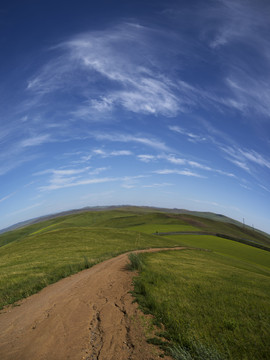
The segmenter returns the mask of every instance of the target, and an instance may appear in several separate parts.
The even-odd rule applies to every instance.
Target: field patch
[[[200,229],[190,225],[176,224],[145,224],[141,225],[129,227],[127,228],[130,230],[137,231],[149,234],[154,234],[170,232],[196,232],[200,231]]]
[[[165,236],[169,239],[173,239],[177,242],[184,246],[194,247],[199,248],[207,249],[213,251],[217,254],[219,254],[232,260],[233,259],[237,260],[238,266],[246,268],[253,268],[253,271],[261,272],[269,274],[270,268],[270,253],[267,251],[259,249],[243,244],[226,239],[214,236],[208,235],[172,235],[170,236]]]
[[[27,235],[0,248],[0,307],[14,302],[24,297],[26,297],[38,291],[49,284],[57,281],[62,278],[92,266],[97,263],[114,256],[127,251],[151,247],[178,246],[177,241],[151,235],[143,234],[121,229],[115,229],[87,227],[69,227],[64,229],[48,230],[52,228],[46,225],[45,232]]]
[[[147,311],[153,314],[157,320],[165,326],[165,330],[160,335],[168,340],[173,351],[176,359],[228,359],[232,360],[249,359],[267,359],[269,355],[270,311],[270,286],[269,275],[253,272],[253,266],[245,269],[239,268],[237,259],[222,256],[213,252],[187,250],[179,252],[168,252],[153,254],[140,254],[140,276],[134,279],[135,288],[134,293],[140,305]]]

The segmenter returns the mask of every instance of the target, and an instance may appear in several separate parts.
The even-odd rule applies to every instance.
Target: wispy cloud
[[[54,190],[82,185],[107,182],[108,181],[112,181],[112,178],[92,178],[93,175],[98,175],[102,172],[107,170],[109,168],[103,167],[92,169],[88,167],[77,169],[47,169],[34,174],[34,176],[43,176],[48,174],[51,176],[47,179],[48,185],[42,186],[39,188],[41,191],[50,190]]]
[[[230,95],[223,97],[224,105],[235,108],[249,116],[251,111],[264,116],[269,117],[269,112],[270,108],[269,101],[270,97],[269,80],[270,38],[264,35],[270,32],[269,16],[270,12],[270,4],[264,1],[240,0],[236,1],[232,0],[221,0],[214,3],[209,4],[204,10],[202,15],[205,20],[205,29],[210,47],[216,51],[222,53],[224,60],[224,67],[227,71],[227,75],[224,79],[224,86],[230,90]],[[233,45],[233,51],[230,50]]]
[[[201,135],[195,134],[182,128],[178,126],[169,126],[169,128],[170,130],[183,135],[187,137],[190,141],[195,142],[203,142],[207,140],[206,137]]]
[[[29,80],[27,89],[37,100],[38,105],[42,104],[42,96],[52,100],[54,94],[57,94],[54,106],[58,108],[63,105],[69,116],[79,121],[112,121],[117,118],[117,111],[121,110],[134,113],[167,117],[174,117],[181,113],[193,112],[197,109],[204,109],[223,113],[224,109],[229,110],[233,108],[248,115],[251,109],[265,116],[269,116],[270,91],[268,86],[269,78],[253,76],[238,59],[224,63],[224,71],[216,77],[213,83],[196,82],[196,77],[185,79],[180,77],[185,68],[190,69],[190,64],[186,61],[179,66],[180,57],[176,55],[176,37],[179,42],[179,34],[170,33],[170,37],[165,31],[130,23],[123,23],[109,29],[84,33],[73,37],[51,48],[52,59]],[[262,17],[263,26],[259,23],[261,10],[250,2],[226,0],[221,0],[214,4],[207,5],[200,15],[199,28],[204,32],[210,46],[216,51],[234,39],[240,39],[247,47],[252,34],[262,46],[259,33],[267,28],[266,15]],[[171,130],[186,136],[190,142],[206,142],[205,136],[185,130],[178,126],[172,126]],[[79,100],[70,109],[66,103],[61,105],[61,93],[67,98],[75,90]],[[168,71],[166,53],[171,54],[170,65],[177,70],[177,78],[174,71]],[[193,53],[186,49],[190,57]],[[163,46],[166,51],[159,51]],[[257,46],[256,51],[262,53]],[[185,39],[186,47],[189,42]],[[126,51],[127,48],[134,51]]]
[[[37,172],[32,175],[36,176],[39,176],[47,174],[51,174],[54,176],[59,176],[59,177],[75,175],[87,172],[90,168],[91,167],[83,167],[85,168],[77,169],[48,169]]]
[[[168,175],[173,174],[187,176],[201,178],[206,178],[206,177],[197,173],[193,172],[189,170],[185,170],[171,169],[163,169],[159,170],[153,171],[153,173],[163,175]]]
[[[94,168],[86,167],[78,169],[48,169],[34,174],[32,175],[39,176],[50,175],[49,178],[46,178],[47,185],[40,186],[39,189],[41,191],[49,191],[80,186],[110,182],[117,182],[122,183],[122,187],[131,188],[135,186],[140,179],[150,176],[148,175],[123,176],[121,177],[109,176],[105,177],[94,177],[110,169],[108,167],[104,167]]]
[[[179,59],[175,54],[176,38],[176,34],[168,36],[165,31],[157,30],[149,27],[126,23],[114,27],[106,30],[86,33],[78,35],[54,47],[55,58],[43,67],[40,72],[29,81],[27,89],[37,95],[40,103],[40,98],[55,93],[68,95],[67,90],[71,88],[79,94],[81,101],[71,108],[70,114],[77,119],[91,121],[103,121],[107,114],[120,109],[135,113],[168,117],[174,117],[181,112],[187,113],[190,109],[226,106],[231,106],[232,99],[224,100],[223,96],[218,96],[214,88],[204,88],[194,81],[186,81],[180,78],[175,79],[173,73],[168,71],[165,53],[173,53],[170,64],[174,67],[179,67]],[[188,136],[191,141],[203,141],[203,138],[198,139],[190,132]],[[159,50],[163,47],[167,48],[164,53]],[[125,50],[132,47],[132,52]],[[82,79],[82,73],[86,76]],[[112,119],[112,115],[107,120]]]
[[[50,184],[45,186],[40,187],[41,192],[42,191],[48,191],[66,188],[80,186],[84,185],[97,184],[116,181],[119,179],[107,177],[103,178],[80,179],[74,178],[76,177],[72,177],[70,178],[66,178],[56,179],[52,180]]]
[[[152,183],[154,184],[144,185],[141,187],[146,188],[158,188],[162,187],[173,186],[173,184],[171,183]]]
[[[169,148],[164,142],[157,139],[151,138],[146,137],[138,135],[134,135],[119,133],[97,133],[93,135],[96,139],[101,140],[105,140],[113,142],[118,142],[127,143],[132,142],[141,144],[158,150],[169,151]]]
[[[240,69],[233,69],[233,70],[226,80],[226,83],[230,89],[233,95],[232,99],[227,99],[227,105],[233,107],[245,113],[248,117],[250,110],[254,113],[260,114],[264,116],[269,117],[270,107],[270,99],[269,78],[268,74],[261,78],[251,75],[239,68]]]
[[[251,187],[248,186],[244,184],[240,184],[241,187],[247,190],[252,190]]]
[[[260,184],[259,185],[260,187],[267,192],[270,193],[270,189],[265,186],[264,186]]]
[[[51,136],[48,134],[44,134],[46,135],[40,135],[33,137],[22,140],[20,145],[23,147],[29,147],[43,145],[41,144],[47,143],[51,141]]]
[[[6,216],[10,217],[13,216],[17,214],[23,213],[33,209],[34,208],[36,208],[41,206],[45,203],[43,202],[38,202],[40,203],[36,203],[23,208],[15,211],[11,213],[10,213]]]
[[[137,158],[141,161],[147,163],[156,159],[156,156],[152,155],[144,154],[140,154],[142,155],[137,155]]]
[[[214,38],[210,41],[210,45],[213,49],[221,46],[225,46],[233,42],[245,42],[254,47],[260,46],[265,39],[266,38],[259,35],[263,33],[269,28],[269,13],[270,9],[269,4],[260,2],[261,1],[256,2],[249,0],[245,1],[241,0],[236,1],[232,0],[221,0],[213,5],[211,4],[204,13],[207,19],[212,21],[209,23],[215,26]],[[210,26],[208,30],[214,30]],[[255,44],[253,40],[257,40]]]
[[[0,176],[4,175],[13,170],[22,166],[26,163],[30,163],[38,158],[38,154],[27,155],[16,153],[10,154],[12,155],[6,154],[3,158],[1,162],[0,169]],[[3,157],[1,156],[0,156],[1,159]]]
[[[101,149],[97,149],[93,150],[93,152],[95,155],[99,155],[105,158],[107,157],[120,156],[130,156],[134,154],[131,151],[127,150],[118,150],[108,151]]]
[[[228,206],[218,203],[214,201],[207,201],[195,199],[189,199],[192,201],[196,203],[207,205],[213,206],[216,207],[227,210],[233,210],[238,212],[242,212],[241,211],[238,207],[232,206]]]
[[[106,171],[110,168],[106,167],[99,167],[101,168],[97,168],[89,172],[89,175],[98,175],[102,172]]]
[[[232,178],[236,178],[236,177],[233,173],[210,167],[201,163],[195,161],[182,158],[180,158],[177,156],[173,154],[169,154],[153,155],[145,154],[143,155],[138,155],[137,157],[140,161],[148,163],[148,162],[153,161],[158,162],[156,161],[164,160],[172,164],[181,166],[182,165],[190,166],[190,167],[199,169],[205,171],[212,172],[221,175],[227,176]]]
[[[238,147],[232,147],[220,146],[220,149],[228,156],[226,156],[228,160],[237,166],[246,171],[250,173],[251,173],[251,167],[255,165],[263,168],[267,168],[270,169],[270,160],[264,156],[253,150],[242,149]]]
[[[153,52],[157,51],[158,45],[154,45],[157,39],[164,42],[165,34],[149,28],[132,24],[125,23],[108,30],[85,33],[75,37],[54,47],[53,51],[61,51],[60,55],[43,67],[39,74],[29,80],[27,89],[40,95],[46,95],[55,91],[65,91],[66,82],[76,78],[71,75],[78,71],[84,71],[91,79],[87,95],[91,95],[87,105],[81,104],[73,114],[78,117],[89,117],[94,111],[99,112],[110,111],[119,106],[129,111],[147,114],[160,114],[166,116],[174,116],[180,108],[180,103],[175,93],[174,86],[169,78],[161,74],[156,57],[153,64]],[[82,85],[81,78],[77,78],[74,86],[80,89]],[[132,53],[126,51],[126,47],[136,49]],[[96,90],[93,94],[91,83],[95,85]],[[142,56],[146,60],[142,66],[141,60]],[[109,82],[109,87],[104,83]],[[170,41],[168,36],[166,41]],[[111,88],[108,93],[107,88]]]
[[[243,156],[243,157],[249,161],[259,165],[266,168],[270,169],[270,160],[268,159],[267,159],[260,154],[253,150],[245,150],[239,149],[239,151]]]
[[[133,176],[125,176],[119,179],[122,183],[122,187],[127,189],[131,189],[137,187],[140,182],[141,179],[147,178],[151,175],[137,175]]]
[[[6,200],[15,195],[15,192],[14,192],[10,194],[1,198],[0,199],[0,203]]]

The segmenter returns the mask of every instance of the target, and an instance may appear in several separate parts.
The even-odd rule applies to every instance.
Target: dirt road
[[[7,308],[0,313],[0,360],[7,360],[106,360],[160,360],[158,348],[151,345],[146,342],[138,308],[129,292],[132,288],[132,278],[135,274],[125,270],[129,255],[123,254],[60,281],[47,287],[38,293],[22,301],[19,306]],[[170,250],[168,249],[150,249],[150,251]],[[179,250],[184,248],[174,248]]]

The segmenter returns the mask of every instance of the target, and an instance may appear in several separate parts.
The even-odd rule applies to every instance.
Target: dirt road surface
[[[144,334],[140,311],[129,292],[132,288],[132,279],[134,273],[127,271],[125,267],[128,261],[128,254],[124,254],[64,279],[45,288],[37,294],[21,301],[19,306],[6,308],[0,312],[0,360],[132,360],[159,360],[160,350],[156,347],[147,343]],[[172,250],[170,249],[150,249],[149,251]],[[184,249],[179,247],[173,249]]]

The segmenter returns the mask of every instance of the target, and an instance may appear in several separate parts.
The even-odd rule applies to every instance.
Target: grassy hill
[[[151,231],[153,233],[157,231],[162,232],[164,228],[160,229],[160,225],[176,225],[169,231],[201,231],[206,233],[221,234],[241,239],[250,240],[252,242],[270,247],[270,236],[261,232],[241,224],[224,216],[210,213],[189,212],[185,210],[179,210],[173,209],[177,212],[173,214],[173,210],[161,209],[158,212],[156,208],[123,206],[119,207],[100,208],[73,210],[62,216],[60,214],[48,216],[46,221],[42,218],[33,220],[33,224],[27,225],[14,230],[8,231],[0,235],[0,247],[13,241],[17,241],[32,234],[43,233],[54,229],[65,228],[76,226],[77,227],[94,227],[131,228],[134,230],[141,231],[140,226],[152,224]],[[196,213],[196,215],[191,215],[191,213]]]
[[[208,252],[195,250],[175,251],[153,254],[140,254],[137,261],[140,265],[140,275],[134,279],[135,285],[135,296],[143,310],[154,315],[156,321],[163,325],[163,330],[154,338],[148,340],[160,345],[178,360],[250,360],[265,360],[269,358],[270,312],[269,304],[270,294],[269,280],[270,272],[270,253],[241,244],[221,240],[221,244],[214,244],[215,239],[211,239],[212,245],[217,250]],[[201,245],[206,246],[207,239],[201,239]]]
[[[142,248],[186,246],[192,249],[180,254],[151,254],[141,255],[144,263],[135,288],[137,298],[141,305],[155,316],[165,327],[166,331],[162,335],[171,345],[175,359],[189,360],[196,359],[212,360],[217,359],[248,359],[251,353],[253,359],[266,359],[269,352],[270,296],[269,290],[270,262],[270,252],[253,246],[270,249],[270,240],[268,235],[238,224],[230,219],[218,215],[186,212],[173,210],[164,212],[160,209],[129,207],[114,207],[107,209],[73,211],[63,216],[53,216],[0,235],[0,308],[38,291],[49,284],[123,252]]]

